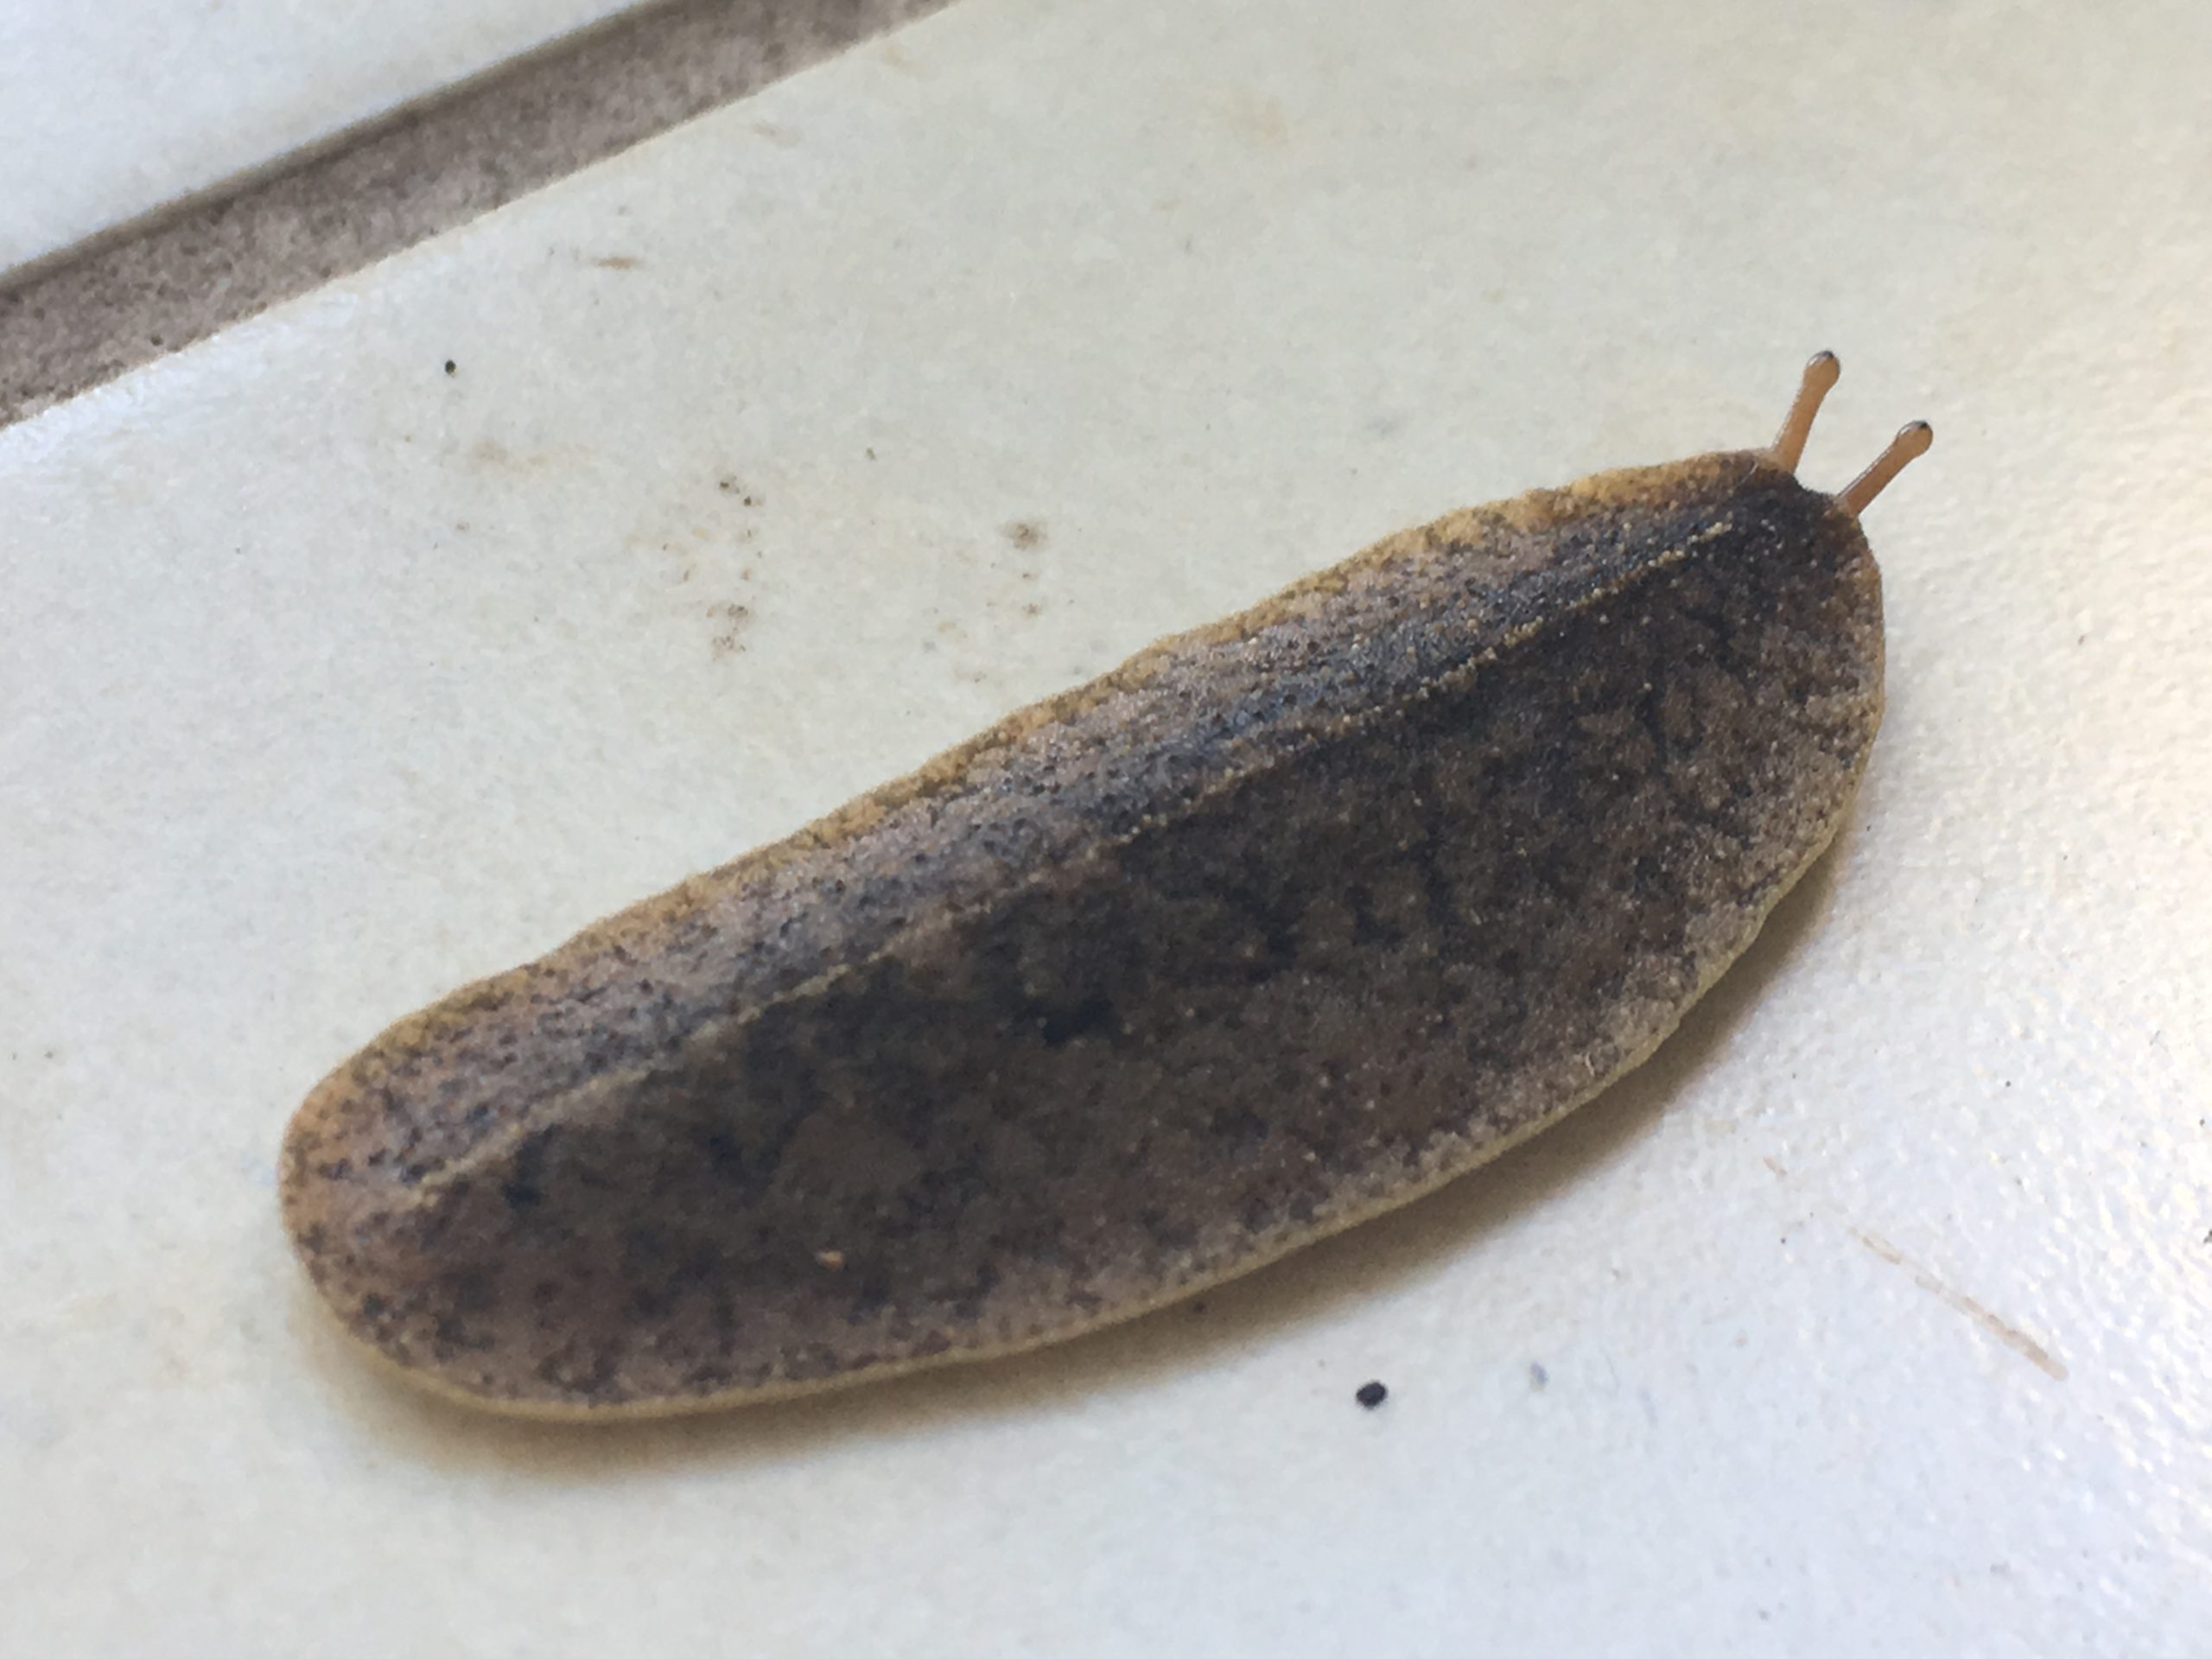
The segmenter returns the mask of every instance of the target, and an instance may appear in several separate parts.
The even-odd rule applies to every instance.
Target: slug
[[[1831,840],[1855,790],[1883,709],[1879,575],[1858,516],[1931,435],[1916,422],[1838,495],[1810,491],[1793,474],[1837,360],[1820,354],[1773,445],[1603,474],[1408,529],[1234,617],[1157,643],[1102,678],[1039,703],[798,832],[598,923],[542,958],[464,988],[391,1027],[314,1089],[290,1122],[280,1162],[284,1222],[311,1280],[351,1335],[425,1385],[495,1411],[595,1419],[765,1400],[1052,1342],[1151,1310],[1420,1196],[1549,1124],[1650,1054]]]

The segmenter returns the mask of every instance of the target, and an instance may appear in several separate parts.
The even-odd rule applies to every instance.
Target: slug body
[[[1650,1052],[1834,834],[1867,756],[1883,706],[1879,575],[1853,509],[1801,486],[1773,450],[1731,452],[1603,475],[1408,530],[1224,623],[1163,641],[1092,683],[1039,704],[803,831],[594,925],[542,959],[466,988],[392,1027],[321,1084],[293,1119],[282,1161],[285,1219],[313,1280],[351,1332],[425,1382],[494,1408],[550,1414],[667,1411],[766,1397],[1070,1337],[1220,1281],[1423,1192],[1550,1122]]]

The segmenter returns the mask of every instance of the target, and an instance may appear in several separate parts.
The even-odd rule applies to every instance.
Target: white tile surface
[[[1580,23],[1410,0],[1387,8],[975,0],[0,436],[3,561],[0,999],[0,1651],[62,1654],[522,1653],[2195,1655],[2212,1625],[2212,315],[2203,14],[2180,3],[2088,16],[1884,0],[1821,16],[1723,0]],[[1905,416],[1933,418],[1939,445],[1870,515],[1889,583],[1891,710],[1855,823],[1753,954],[1644,1073],[1499,1167],[1205,1300],[1060,1351],[754,1414],[591,1434],[521,1427],[430,1404],[361,1369],[288,1262],[270,1189],[275,1140],[305,1087],[394,1015],[897,772],[1005,709],[1442,508],[1620,462],[1764,438],[1808,349],[1825,344],[1847,364],[1807,467],[1839,482]]]
[[[0,271],[28,262],[486,68],[624,7],[628,0],[399,0],[366,7],[314,5],[290,0],[109,0],[86,7],[39,0],[0,0],[0,105],[7,141],[0,145]]]

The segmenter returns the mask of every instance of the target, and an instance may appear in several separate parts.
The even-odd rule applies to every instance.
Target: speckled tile
[[[1540,10],[972,0],[0,434],[0,812],[9,825],[0,1084],[0,1650],[47,1653],[905,1653],[2192,1655],[2212,1619],[2212,1071],[2200,1013],[2212,998],[2212,314],[2202,15],[1873,4],[1834,14],[1696,0],[1656,29]],[[1008,708],[1446,507],[1630,461],[1764,439],[1813,346],[1846,360],[1806,472],[1840,483],[1907,416],[1934,420],[1938,446],[1870,515],[1888,585],[1891,709],[1859,809],[1832,856],[1650,1067],[1495,1169],[1224,1291],[1061,1351],[730,1417],[585,1433],[502,1423],[429,1402],[360,1366],[301,1286],[274,1214],[271,1154],[301,1092],[395,1014],[899,772]]]
[[[0,111],[5,111],[8,140],[0,151],[0,273],[242,173],[265,166],[306,145],[622,10],[625,0],[406,0],[366,8],[302,6],[291,0],[221,0],[184,7],[163,0],[111,0],[92,8],[17,3],[0,11]]]
[[[0,277],[0,426],[211,335],[234,322],[429,238],[943,3],[944,0],[658,0],[562,39],[305,150],[289,151],[194,198]],[[77,166],[64,124],[21,151],[66,179]],[[141,121],[188,119],[191,101],[178,99]]]

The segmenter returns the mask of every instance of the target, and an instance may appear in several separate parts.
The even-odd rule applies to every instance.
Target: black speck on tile
[[[452,376],[457,372],[457,365],[454,359],[445,359],[443,365],[443,371],[446,375]]]
[[[1360,1405],[1370,1410],[1376,1408],[1388,1398],[1389,1389],[1381,1381],[1370,1381],[1357,1390],[1355,1397]]]

